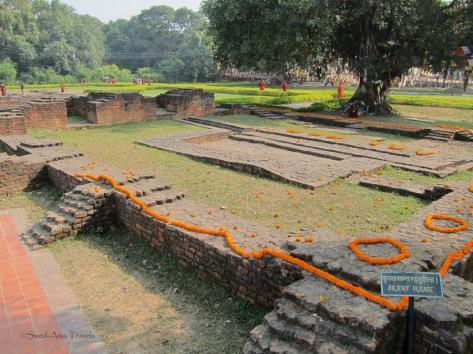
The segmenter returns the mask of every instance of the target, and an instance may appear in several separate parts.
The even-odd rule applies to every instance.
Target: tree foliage
[[[23,77],[31,77],[34,73],[33,68],[46,70],[50,68],[59,74],[65,75],[75,73],[80,66],[94,67],[101,64],[104,53],[104,38],[101,29],[102,24],[98,19],[85,15],[79,15],[70,7],[56,0],[49,1],[43,0],[0,0],[0,60],[8,59],[15,63],[18,71]]]
[[[133,17],[129,21],[121,20],[108,23],[104,28],[109,54],[107,61],[135,71],[140,68],[146,67],[151,68],[156,72],[160,73],[162,78],[169,81],[187,81],[206,80],[209,76],[209,68],[214,68],[210,52],[203,44],[202,37],[205,21],[202,15],[185,8],[175,10],[167,6],[154,6]]]
[[[19,81],[40,83],[47,82],[70,82],[81,79],[90,80],[100,80],[105,77],[121,80],[133,80],[132,73],[141,68],[149,68],[146,76],[171,81],[205,81],[213,76],[213,61],[210,51],[203,43],[203,31],[206,20],[201,14],[185,8],[176,10],[165,6],[154,6],[129,20],[118,20],[104,25],[96,18],[86,15],[78,15],[73,8],[56,0],[0,0],[0,63],[7,62],[13,64]],[[125,69],[119,69],[117,65]]]
[[[248,66],[283,72],[286,68],[295,65],[306,66],[309,61],[315,61],[321,64],[336,61],[346,65],[360,76],[360,86],[356,96],[364,100],[374,109],[386,107],[383,101],[393,79],[404,73],[413,66],[431,65],[438,69],[452,58],[455,49],[460,43],[471,18],[472,0],[461,0],[449,2],[441,0],[237,0],[204,0],[202,9],[209,19],[208,32],[212,39],[217,59],[225,65]]]

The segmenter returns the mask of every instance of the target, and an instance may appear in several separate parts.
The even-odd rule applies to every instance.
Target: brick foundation
[[[143,96],[137,93],[110,94],[98,93],[91,93],[87,98],[87,118],[92,123],[100,125],[111,125],[132,122],[147,121],[156,119],[156,105],[154,99]]]
[[[62,147],[48,143],[42,145],[36,141],[25,141],[21,137],[18,147],[10,150],[28,152],[32,154],[11,159],[20,166],[8,166],[26,177],[18,161],[27,157],[36,159],[53,182],[67,193],[54,212],[50,212],[29,232],[43,245],[94,227],[105,227],[117,222],[164,254],[177,260],[180,265],[225,287],[233,294],[266,307],[272,307],[276,299],[274,310],[265,317],[263,324],[252,331],[251,339],[244,348],[244,353],[349,353],[396,354],[401,352],[404,334],[404,313],[391,311],[300,270],[289,264],[267,256],[262,259],[245,259],[235,254],[222,238],[191,232],[157,220],[146,214],[120,192],[111,189],[108,184],[74,177],[74,173],[106,174],[132,193],[154,211],[162,215],[172,214],[172,219],[215,229],[219,226],[232,231],[234,242],[244,249],[249,250],[266,247],[277,249],[374,293],[379,293],[379,273],[381,267],[360,262],[346,246],[351,237],[334,233],[326,228],[313,231],[301,231],[302,237],[313,236],[318,240],[315,244],[294,242],[282,233],[238,218],[220,210],[209,212],[207,208],[189,201],[149,173],[137,173],[131,177],[112,167],[94,163]],[[462,260],[454,263],[444,282],[445,297],[442,301],[419,299],[416,305],[417,323],[416,348],[419,353],[471,353],[473,349],[471,310],[473,304],[472,255],[468,255]],[[383,270],[404,271],[435,271],[441,266],[446,253],[462,248],[471,237],[471,232],[459,232],[452,239],[425,229],[424,222],[426,215],[433,213],[453,214],[455,209],[467,210],[473,198],[468,189],[469,183],[451,184],[452,192],[436,201],[415,215],[410,220],[387,232],[386,236],[404,243],[411,253],[411,257],[397,264],[384,267]],[[389,245],[370,246],[370,254],[386,256],[394,252]],[[471,223],[471,215],[464,211],[462,217]],[[255,239],[248,237],[254,230],[257,235]],[[428,237],[427,245],[421,240]]]
[[[158,107],[166,109],[169,112],[173,113],[175,118],[201,117],[214,114],[216,112],[215,99],[215,93],[204,92],[202,89],[180,89],[178,90],[174,90],[158,96],[156,99]]]

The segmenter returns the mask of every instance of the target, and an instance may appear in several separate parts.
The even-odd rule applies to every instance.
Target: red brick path
[[[46,353],[51,354],[68,353],[69,351],[64,340],[53,336],[60,336],[61,332],[51,310],[45,294],[37,279],[27,252],[21,243],[16,229],[10,216],[0,216],[0,352],[6,354],[25,354]],[[48,338],[38,338],[39,334]]]

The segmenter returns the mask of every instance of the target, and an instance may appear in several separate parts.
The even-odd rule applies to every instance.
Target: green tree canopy
[[[446,2],[441,0],[236,0],[204,0],[202,8],[209,20],[208,32],[213,41],[213,49],[218,60],[225,65],[248,66],[282,72],[294,65],[306,66],[309,60],[323,64],[339,60],[360,76],[360,84],[353,100],[362,100],[370,105],[371,109],[381,113],[390,110],[385,98],[393,79],[415,66],[430,64],[439,67],[451,58],[464,33],[466,21],[459,21],[466,11],[471,11],[471,0]]]
[[[133,17],[129,21],[119,20],[108,23],[104,28],[106,38],[107,48],[110,54],[106,61],[135,71],[144,67],[151,68],[156,72],[160,73],[164,79],[171,81],[185,81],[206,80],[213,71],[212,57],[209,51],[204,45],[202,40],[205,20],[201,14],[185,8],[175,10],[167,6],[154,6]]]
[[[49,1],[43,0],[0,0],[0,61],[8,59],[15,63],[20,76],[31,77],[34,72],[33,68],[40,69],[52,68],[57,73],[66,75],[76,72],[80,66],[92,67],[101,65],[104,54],[104,38],[102,30],[102,23],[97,19],[90,16],[76,14],[73,8],[56,0]]]

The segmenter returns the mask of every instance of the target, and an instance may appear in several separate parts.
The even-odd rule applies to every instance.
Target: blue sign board
[[[413,272],[381,272],[381,290],[383,296],[400,297],[406,296],[413,297],[443,297],[442,279],[439,273]]]

